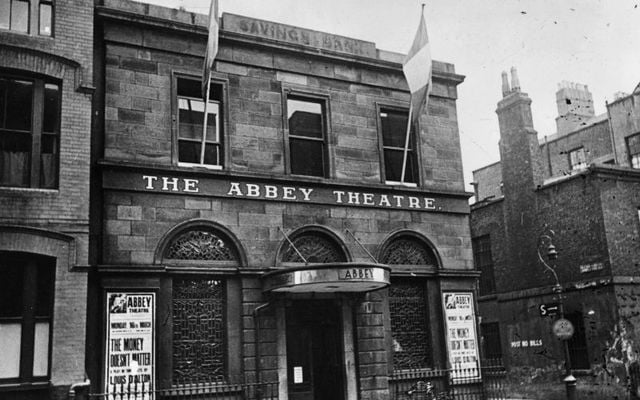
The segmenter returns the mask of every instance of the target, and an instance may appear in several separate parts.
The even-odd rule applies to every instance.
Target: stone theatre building
[[[394,384],[394,371],[476,365],[479,358],[474,310],[476,273],[473,269],[468,220],[468,194],[464,191],[456,107],[457,87],[463,80],[451,64],[433,61],[433,87],[428,110],[412,128],[406,184],[399,184],[409,96],[401,67],[403,56],[378,50],[374,43],[225,13],[221,18],[220,49],[212,76],[207,133],[203,139],[203,105],[200,77],[206,37],[206,16],[121,0],[108,0],[96,8],[96,31],[101,42],[95,55],[105,79],[97,83],[97,108],[104,117],[95,132],[96,190],[102,204],[94,220],[101,234],[97,264],[90,278],[88,342],[92,390],[118,392],[126,381],[156,390],[185,387],[212,381],[273,382],[280,399],[388,399]]]

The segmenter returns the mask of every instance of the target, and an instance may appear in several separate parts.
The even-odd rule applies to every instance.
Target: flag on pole
[[[202,91],[203,100],[207,103],[207,87],[210,81],[211,75],[211,70],[213,69],[214,61],[218,51],[219,26],[218,21],[218,0],[211,0],[208,29],[208,38],[203,66]]]
[[[412,114],[411,123],[417,120],[421,113],[422,108],[426,105],[431,87],[432,63],[429,43],[424,13],[422,13],[418,29],[412,46],[403,63],[403,71],[411,93],[411,104]]]

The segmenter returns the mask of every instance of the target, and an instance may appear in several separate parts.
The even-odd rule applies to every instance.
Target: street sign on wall
[[[557,303],[544,303],[539,305],[539,310],[541,318],[542,317],[552,316],[557,314],[559,310],[559,304]]]

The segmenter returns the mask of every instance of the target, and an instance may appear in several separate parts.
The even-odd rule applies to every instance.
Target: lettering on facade
[[[373,268],[353,268],[349,269],[339,270],[339,276],[338,276],[340,280],[373,280],[374,278],[373,272]]]
[[[307,29],[255,19],[248,18],[231,14],[224,14],[223,19],[223,24],[225,30],[273,40],[339,52],[375,58],[376,56],[376,49],[374,43]]]
[[[442,209],[435,198],[431,197],[341,190],[319,189],[290,185],[253,183],[228,181],[216,182],[191,178],[182,178],[167,176],[142,175],[142,185],[145,190],[173,193],[195,194],[266,200],[289,201],[352,206],[431,211],[437,211]]]
[[[512,348],[524,348],[537,347],[541,347],[542,345],[542,339],[532,339],[528,340],[523,340],[511,341],[510,346]]]

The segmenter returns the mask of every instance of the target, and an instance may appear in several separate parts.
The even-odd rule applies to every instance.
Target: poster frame
[[[147,394],[131,396],[132,400],[153,400],[154,396],[156,376],[156,323],[157,293],[155,290],[135,289],[107,288],[103,290],[104,295],[103,306],[104,315],[103,319],[104,323],[103,348],[104,362],[103,360],[104,371],[102,375],[103,380],[102,387],[107,399],[118,397],[119,393],[109,391],[109,362],[111,353],[109,345],[112,334],[111,329],[111,320],[110,301],[111,295],[144,296],[151,296],[151,340],[151,350],[150,348],[151,360],[150,364],[151,370],[151,376]]]
[[[480,354],[477,321],[475,297],[473,291],[459,290],[448,290],[441,292],[442,307],[444,324],[447,358],[449,364],[452,371],[452,384],[470,383],[482,380]],[[471,310],[471,317],[469,326],[472,331],[469,338],[474,340],[475,344],[475,353],[476,363],[475,367],[470,368],[470,370],[475,370],[475,374],[456,374],[453,361],[455,354],[453,354],[454,350],[452,344],[454,339],[450,337],[450,323],[448,318],[453,310],[447,307],[447,299],[449,295],[469,296],[469,306]]]

